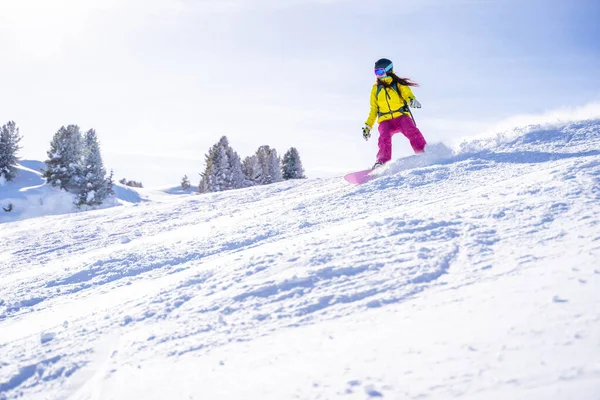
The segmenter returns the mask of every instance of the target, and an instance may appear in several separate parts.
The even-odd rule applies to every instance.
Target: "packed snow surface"
[[[531,127],[492,139],[467,142],[456,153],[439,144],[430,146],[426,155],[400,159],[378,171],[377,178],[361,186],[348,185],[342,178],[301,180],[208,195],[167,195],[107,209],[27,219],[0,224],[0,399],[369,399],[563,399],[596,400],[600,398],[600,121],[587,121],[554,128]]]

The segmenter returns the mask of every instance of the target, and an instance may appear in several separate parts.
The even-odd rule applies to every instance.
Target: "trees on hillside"
[[[270,148],[268,145],[263,145],[258,148],[255,154],[245,158],[243,165],[243,171],[248,182],[247,186],[262,185],[278,182],[282,180],[281,173],[280,160],[275,149]]]
[[[125,186],[138,188],[142,188],[144,187],[142,182],[131,180],[125,179],[127,178],[123,178],[118,182]]]
[[[281,173],[280,160],[275,149],[270,148],[267,144],[259,147],[256,153],[261,174],[259,184],[269,184],[281,181]]]
[[[77,206],[101,204],[106,197],[113,193],[113,173],[107,178],[96,131],[90,128],[83,136],[78,125],[63,126],[54,134],[47,154],[46,167],[42,175],[50,185],[75,194]],[[201,193],[213,192],[274,183],[283,180],[305,178],[298,151],[293,147],[285,153],[282,161],[275,149],[267,145],[260,146],[254,154],[242,160],[230,145],[227,137],[223,136],[216,144],[211,147],[205,157],[206,165],[198,188]],[[22,139],[15,122],[11,121],[0,127],[0,183],[14,179],[17,170],[16,165],[18,161],[17,153],[20,149],[19,143]],[[128,186],[143,187],[142,183],[123,178],[120,182]],[[184,190],[190,187],[189,179],[185,176],[180,184]]]
[[[90,129],[83,136],[79,126],[72,124],[60,127],[53,137],[47,152],[46,169],[42,171],[42,176],[51,185],[75,194],[77,206],[101,204],[113,191],[113,172],[107,177],[101,154],[97,135],[95,129]],[[230,145],[227,137],[223,136],[216,144],[211,147],[205,157],[206,165],[198,187],[199,192],[206,193],[274,183],[284,180],[305,178],[298,151],[293,147],[285,153],[282,161],[275,149],[267,145],[260,146],[254,154],[242,160]],[[16,174],[17,154],[21,137],[15,123],[11,121],[0,127],[0,182],[13,180]],[[123,178],[120,182],[125,185],[142,188],[142,183]],[[184,190],[190,187],[189,179],[185,176],[180,184]]]
[[[47,167],[42,176],[52,185],[77,195],[76,205],[99,205],[112,191],[112,176],[106,179],[106,172],[101,157],[99,145],[95,131],[91,128],[83,137],[77,125],[62,126],[55,134],[51,142],[50,149],[47,153],[49,159],[45,162]]]
[[[251,186],[269,184],[282,181],[284,179],[297,179],[305,177],[297,150],[294,147],[288,162],[288,170],[282,168],[281,161],[276,150],[267,145],[260,146],[254,154],[247,157],[241,162],[237,153],[232,149],[226,136],[223,136],[216,144],[211,147],[205,157],[206,164],[198,189],[200,193],[206,193],[241,188]]]
[[[212,146],[205,157],[206,163],[205,170],[201,175],[201,180],[199,186],[199,192],[204,193],[221,191],[245,187],[246,185],[246,179],[243,172],[242,165],[239,155],[232,149],[226,136],[223,136],[216,144]]]
[[[23,137],[19,134],[19,130],[14,121],[9,121],[0,128],[0,183],[3,181],[12,181],[16,176],[17,171],[16,169],[16,165],[18,161],[17,153],[20,149],[19,143]]]
[[[258,158],[256,154],[251,156],[246,157],[243,162],[243,171],[247,181],[247,186],[252,186],[261,184],[262,174],[262,170],[259,164]]]

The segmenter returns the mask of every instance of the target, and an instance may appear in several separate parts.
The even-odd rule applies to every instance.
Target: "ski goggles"
[[[376,68],[375,67],[374,72],[377,77],[382,77],[387,75],[387,72],[392,70],[393,69],[393,65],[391,64],[385,68]]]

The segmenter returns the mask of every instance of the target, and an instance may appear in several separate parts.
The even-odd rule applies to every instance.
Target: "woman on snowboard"
[[[420,108],[421,104],[416,99],[410,87],[419,85],[406,78],[400,78],[394,73],[392,61],[385,59],[380,59],[375,63],[374,71],[377,78],[371,92],[370,101],[370,111],[369,116],[362,130],[364,139],[368,140],[371,136],[370,132],[377,118],[379,123],[378,129],[379,133],[377,161],[373,168],[380,166],[391,160],[392,154],[392,136],[400,131],[408,138],[413,149],[416,154],[423,153],[426,143],[425,139],[415,124],[409,111],[408,104],[412,108]]]

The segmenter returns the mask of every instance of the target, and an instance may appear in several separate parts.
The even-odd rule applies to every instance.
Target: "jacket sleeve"
[[[416,99],[410,87],[409,86],[399,85],[400,87],[400,91],[403,99],[408,103],[410,103],[411,100]]]
[[[378,86],[374,85],[371,92],[370,99],[370,110],[368,118],[366,122],[365,122],[371,129],[376,121],[379,110],[379,109],[376,96],[377,96],[376,90],[377,92],[377,87]]]

